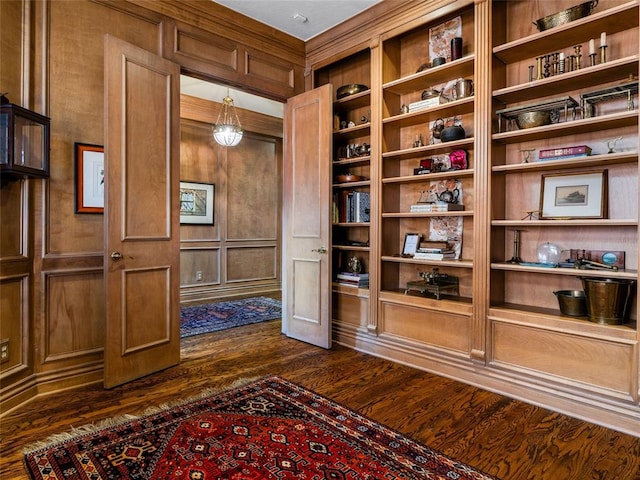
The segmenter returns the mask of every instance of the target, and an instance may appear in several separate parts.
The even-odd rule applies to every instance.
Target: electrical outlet
[[[201,271],[196,271],[196,281],[203,281],[203,272]]]
[[[0,343],[0,363],[3,363],[9,361],[9,339],[3,339]]]

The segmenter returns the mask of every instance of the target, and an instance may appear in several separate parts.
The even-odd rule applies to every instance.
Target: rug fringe
[[[30,444],[22,449],[24,455],[30,454],[42,449],[49,448],[74,440],[80,436],[96,432],[109,427],[114,427],[124,423],[142,418],[162,412],[198,400],[226,391],[238,388],[263,378],[269,377],[270,375],[237,379],[227,386],[206,388],[194,396],[172,402],[167,402],[154,406],[148,407],[139,414],[125,414],[112,417],[88,424],[77,427],[72,426],[68,432],[63,432],[52,435],[43,440]]]

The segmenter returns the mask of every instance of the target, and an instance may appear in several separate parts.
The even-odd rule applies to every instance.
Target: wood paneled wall
[[[303,90],[304,45],[297,40],[254,22],[248,29],[236,26],[238,15],[210,1],[166,2],[81,0],[72,2],[44,0],[8,0],[0,2],[2,25],[0,32],[0,91],[8,93],[11,101],[51,117],[50,179],[16,181],[2,185],[0,212],[2,227],[0,231],[0,341],[9,343],[9,360],[0,363],[2,413],[36,394],[102,380],[102,357],[105,321],[103,282],[103,214],[75,214],[75,193],[74,142],[104,145],[104,84],[103,47],[105,33],[179,63],[184,72],[249,90],[263,96],[282,100]],[[188,241],[183,251],[183,284],[188,284],[192,268],[203,269],[212,290],[233,282],[234,286],[257,284],[276,290],[280,271],[272,266],[279,261],[279,236],[272,233],[279,226],[271,211],[262,216],[265,224],[242,217],[242,225],[250,224],[258,230],[240,229],[245,235],[235,239],[233,261],[226,259],[228,224],[223,204],[229,194],[235,199],[241,196],[230,187],[236,180],[227,173],[228,154],[206,146],[191,147],[190,153],[203,164],[183,173],[191,180],[217,182],[217,226],[204,232],[188,226],[182,229]],[[256,197],[270,198],[279,195],[274,186],[279,177],[281,122],[253,118],[255,129],[236,153],[251,164],[264,160],[271,170],[260,190],[246,196],[255,211]],[[232,173],[246,190],[246,174],[235,165]],[[203,135],[197,128],[187,127],[182,142],[190,142],[189,136]],[[251,274],[246,267],[247,261],[256,263],[257,269]],[[257,250],[269,260],[256,261]],[[239,237],[236,223],[230,233]],[[262,163],[258,175],[265,175]],[[260,155],[249,153],[255,147]]]

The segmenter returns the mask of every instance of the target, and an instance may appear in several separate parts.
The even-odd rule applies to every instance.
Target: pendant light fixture
[[[229,96],[229,92],[227,92],[227,96],[224,97],[222,106],[216,122],[213,127],[213,135],[216,142],[223,146],[237,146],[241,140],[243,135],[243,131],[233,103],[233,99]]]

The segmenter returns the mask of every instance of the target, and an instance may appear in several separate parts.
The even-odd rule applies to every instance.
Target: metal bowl
[[[344,85],[338,88],[336,94],[338,99],[340,99],[369,89],[369,87],[365,85],[359,84],[347,84],[349,85]]]
[[[562,25],[587,16],[591,14],[593,9],[597,6],[599,0],[592,0],[587,2],[580,4],[557,13],[544,17],[533,22],[535,24],[539,31],[544,31],[557,26]]]
[[[524,129],[542,126],[551,124],[551,112],[547,111],[530,111],[521,113],[516,116],[516,123],[519,129]]]
[[[587,316],[587,306],[585,292],[582,290],[561,290],[552,292],[557,296],[560,310],[562,314],[572,316]]]

